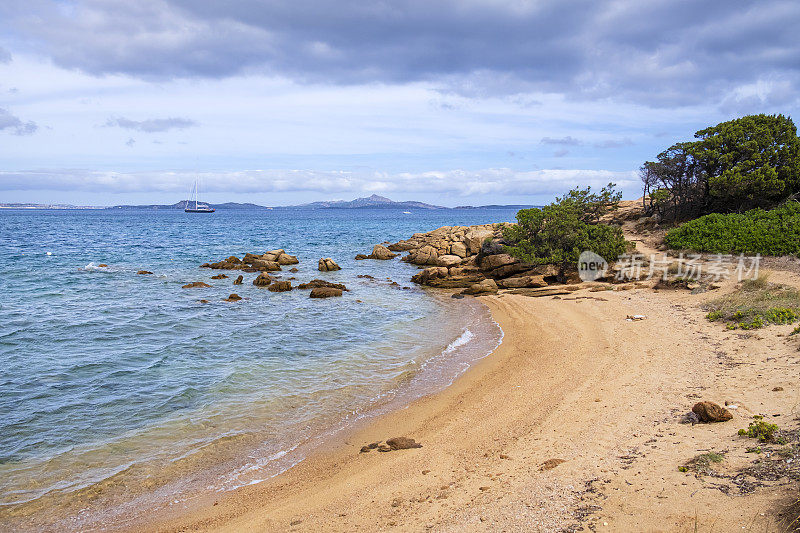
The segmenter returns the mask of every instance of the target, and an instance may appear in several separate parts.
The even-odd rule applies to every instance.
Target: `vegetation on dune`
[[[591,193],[591,187],[570,190],[567,195],[558,198],[552,203],[542,208],[522,209],[517,214],[517,224],[506,228],[503,235],[508,245],[506,249],[508,253],[526,262],[534,264],[556,264],[564,266],[577,263],[580,253],[586,250],[593,251],[608,261],[613,261],[626,250],[627,244],[619,227],[599,223],[600,218],[607,212],[616,208],[622,194],[614,190],[614,184],[610,184],[597,193]]]
[[[755,415],[753,420],[749,425],[747,429],[740,429],[737,433],[741,436],[746,436],[750,438],[755,438],[759,440],[759,442],[766,443],[775,442],[779,444],[784,444],[785,442],[782,438],[776,437],[776,433],[779,432],[779,428],[776,424],[772,424],[764,421],[762,415]]]
[[[755,209],[742,213],[721,214],[717,213],[706,215],[691,221],[671,230],[666,234],[665,243],[672,248],[724,254],[735,253],[771,255],[800,255],[800,202],[790,201],[772,210]]]
[[[796,288],[770,283],[763,276],[757,279],[743,281],[739,290],[721,297],[710,302],[706,305],[708,321],[726,321],[728,329],[742,329],[747,330],[760,328],[770,324],[788,324],[796,322],[800,317],[800,292]]]
[[[680,221],[714,212],[739,212],[755,208],[769,208],[779,204],[800,191],[800,141],[795,124],[788,116],[759,114],[728,121],[696,132],[697,141],[677,143],[658,155],[656,161],[647,161],[640,170],[645,196],[650,200],[646,210],[664,220]]]

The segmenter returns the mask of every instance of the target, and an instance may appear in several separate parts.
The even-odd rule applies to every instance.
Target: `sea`
[[[353,260],[357,253],[369,254],[374,244],[395,241],[443,226],[513,221],[517,210],[501,208],[403,211],[366,209],[219,210],[212,214],[189,214],[176,210],[0,210],[0,529],[88,530],[110,522],[124,523],[142,509],[184,504],[197,494],[226,491],[268,479],[294,466],[332,435],[447,386],[464,370],[497,347],[503,333],[477,299],[456,299],[409,282],[417,267],[399,261]],[[318,278],[348,286],[341,298],[311,299],[307,290],[274,293],[251,284],[256,275],[245,273],[243,285],[232,285],[238,271],[228,272],[229,279],[210,279],[221,272],[199,268],[202,263],[282,248],[300,260],[295,274],[286,267],[276,276],[295,285]],[[335,272],[318,272],[317,260],[331,256],[343,269]],[[197,280],[210,284],[208,288],[183,289],[183,285]],[[224,301],[232,292],[242,296],[241,302]]]

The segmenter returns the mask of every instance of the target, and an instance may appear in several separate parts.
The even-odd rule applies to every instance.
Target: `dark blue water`
[[[222,444],[236,439],[250,447],[246,464],[240,462],[235,472],[219,472],[222,487],[258,479],[258,470],[290,450],[301,437],[352,414],[390,392],[450,345],[468,344],[475,335],[466,332],[476,317],[409,284],[415,268],[399,261],[354,261],[355,253],[369,253],[373,245],[446,225],[463,225],[514,220],[514,210],[393,211],[393,210],[219,211],[211,215],[192,215],[177,211],[0,211],[0,493],[0,504],[10,506],[99,484],[117,474],[141,471],[138,481],[208,448],[220,449],[227,461],[232,453]],[[300,258],[299,273],[280,272],[283,280],[295,276],[294,285],[315,278],[344,283],[352,290],[339,299],[311,300],[306,291],[275,293],[251,285],[255,274],[245,274],[245,284],[233,287],[232,279],[210,280],[218,272],[199,268],[199,264],[249,252],[260,253],[280,247]],[[321,274],[316,268],[319,257],[333,257],[343,270]],[[205,289],[181,289],[182,284],[202,280],[213,286]],[[233,291],[246,299],[234,304],[221,301]],[[136,275],[142,269],[154,272],[152,276]],[[373,275],[375,280],[356,277],[359,273]]]

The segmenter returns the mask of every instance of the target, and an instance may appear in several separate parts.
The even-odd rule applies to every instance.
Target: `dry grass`
[[[755,329],[770,324],[784,324],[796,322],[800,317],[800,292],[796,288],[769,282],[767,276],[760,276],[760,278],[742,281],[738,290],[711,301],[705,307],[708,312],[707,318],[712,321],[726,321],[730,329]]]

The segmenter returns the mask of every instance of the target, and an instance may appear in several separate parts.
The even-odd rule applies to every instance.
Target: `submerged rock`
[[[242,297],[235,293],[231,293],[228,298],[227,298],[222,301],[232,302],[239,301],[243,299]]]
[[[330,258],[321,258],[318,263],[318,270],[324,272],[341,270],[340,266]]]
[[[292,290],[292,286],[290,281],[276,281],[268,286],[268,290],[272,292],[284,292]]]
[[[228,276],[224,274],[219,274],[211,277],[211,279],[224,279],[228,278]]]
[[[233,284],[236,285],[241,285],[243,282],[243,277],[244,276],[240,275],[234,280]]]
[[[349,291],[344,284],[328,282],[328,281],[317,279],[311,281],[303,284],[297,285],[299,289],[329,288],[334,288],[339,289],[343,291]]]
[[[253,285],[262,287],[269,286],[273,282],[273,278],[266,272],[262,272],[253,282]]]
[[[343,292],[342,289],[335,288],[329,287],[317,287],[312,289],[310,296],[312,298],[320,298],[337,297],[342,296]]]
[[[192,282],[182,286],[182,288],[186,289],[191,288],[203,288],[210,287],[212,286],[208,284],[203,282]]]
[[[136,273],[139,275],[148,275],[153,274],[153,272],[145,270],[140,270]]]

